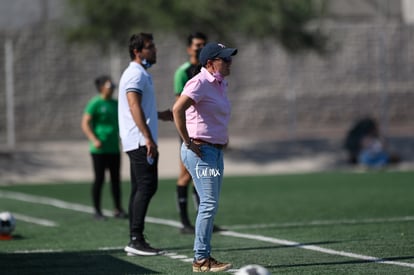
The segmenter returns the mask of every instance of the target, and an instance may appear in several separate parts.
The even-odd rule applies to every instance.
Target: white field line
[[[67,202],[60,200],[51,198],[32,195],[21,193],[9,191],[4,191],[0,190],[0,197],[33,203],[46,205],[53,206],[58,208],[67,209],[80,212],[92,214],[94,213],[93,207],[88,206],[80,204]],[[180,228],[182,227],[180,223],[176,221],[172,220],[161,219],[152,217],[147,217],[146,221],[151,223],[167,225],[168,226]],[[108,215],[112,215],[112,212],[108,210],[103,210],[103,214]]]
[[[182,227],[181,223],[173,220],[162,219],[160,218],[149,217],[147,216],[145,220],[146,221],[152,223],[165,225],[177,228],[181,228]]]
[[[32,195],[16,192],[8,191],[4,191],[0,190],[0,197],[21,201],[52,206],[59,208],[72,210],[85,213],[94,213],[93,208],[88,206],[79,204],[66,202],[61,200],[45,197]]]
[[[282,245],[296,247],[300,248],[319,252],[332,255],[335,255],[364,260],[371,262],[386,264],[402,266],[407,267],[414,268],[414,263],[410,263],[394,261],[388,261],[380,258],[364,255],[330,249],[324,248],[318,246],[312,245],[305,245],[297,242],[286,240],[269,237],[259,235],[247,234],[240,233],[232,231],[224,231],[220,233],[221,235],[253,240]]]
[[[191,260],[192,263],[193,259],[185,255],[181,255],[176,253],[170,252],[168,253],[163,254],[163,256],[169,257],[169,258],[182,261],[185,262],[189,262]]]
[[[387,264],[400,266],[414,268],[414,263],[410,263],[394,261],[390,261],[375,257],[330,249],[328,249],[313,245],[305,245],[297,242],[258,235],[240,233],[232,231],[224,231],[219,233],[224,236],[228,236],[232,237],[241,238],[288,246],[292,246],[304,249],[332,255],[336,255],[351,258],[369,261],[375,263]],[[93,208],[88,206],[74,203],[71,203],[56,199],[44,197],[29,195],[23,193],[4,191],[0,190],[0,197],[10,198],[22,201],[29,202],[38,203],[53,206],[60,208],[76,211],[87,213],[93,213]],[[151,218],[146,220],[151,223],[161,224],[176,227],[177,222],[170,220],[155,218]],[[184,257],[181,261],[189,259]],[[111,213],[108,209],[104,212]],[[170,257],[178,254],[172,255],[170,252]]]
[[[296,222],[278,223],[260,224],[240,225],[236,225],[222,226],[228,229],[234,230],[237,229],[254,229],[275,228],[279,228],[302,227],[314,226],[333,225],[351,225],[362,224],[379,223],[402,222],[410,221],[414,221],[414,216],[405,216],[401,217],[379,218],[352,219],[332,220],[318,220],[306,222]]]
[[[101,247],[97,249],[101,251],[117,250],[121,250],[125,247],[118,246],[116,247]]]
[[[55,249],[37,249],[35,250],[18,250],[13,252],[13,253],[18,254],[24,254],[41,253],[57,253],[64,252],[63,250]]]
[[[20,220],[26,222],[40,225],[48,227],[55,227],[59,225],[56,222],[49,220],[37,218],[13,212],[13,216],[18,220]]]

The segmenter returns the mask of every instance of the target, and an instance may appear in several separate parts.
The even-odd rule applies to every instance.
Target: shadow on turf
[[[85,251],[83,252],[67,252],[45,253],[22,253],[10,254],[0,253],[1,275],[12,274],[59,274],[63,275],[82,274],[127,274],[131,275],[136,274],[160,274],[157,272],[117,258],[112,255],[107,251]]]
[[[264,266],[264,267],[269,269],[284,268],[301,267],[320,266],[337,265],[358,264],[375,263],[379,263],[383,261],[392,261],[405,260],[409,260],[414,259],[414,256],[401,256],[399,257],[394,257],[382,258],[382,259],[378,261],[368,260],[354,260],[344,261],[328,262],[306,263],[297,264],[277,265],[272,265]]]

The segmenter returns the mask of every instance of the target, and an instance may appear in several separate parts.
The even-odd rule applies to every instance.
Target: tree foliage
[[[230,40],[240,36],[250,39],[265,38],[274,38],[288,51],[295,52],[307,49],[323,52],[326,39],[317,24],[325,12],[325,0],[192,0],[69,0],[70,7],[73,15],[77,18],[75,25],[70,28],[68,34],[71,40],[96,42],[103,46],[112,41],[124,45],[131,33],[143,31],[169,33],[173,32],[179,35],[185,35],[192,31],[199,30],[205,32],[211,37]]]

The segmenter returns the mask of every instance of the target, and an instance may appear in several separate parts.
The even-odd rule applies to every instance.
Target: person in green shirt
[[[186,62],[179,66],[174,75],[174,93],[176,97],[179,97],[187,81],[194,76],[200,71],[201,67],[198,60],[198,54],[202,47],[206,44],[207,40],[207,36],[201,32],[197,32],[189,35],[187,39],[187,53],[190,57],[189,61]]]
[[[127,215],[121,206],[120,168],[120,155],[117,101],[112,98],[115,86],[109,76],[101,76],[95,79],[95,85],[98,91],[99,95],[93,97],[86,105],[82,119],[82,129],[89,141],[89,148],[92,158],[94,173],[94,181],[92,187],[92,198],[95,211],[94,217],[99,220],[104,220],[105,216],[102,214],[101,205],[101,197],[102,189],[105,179],[105,171],[108,169],[110,173],[112,195],[114,203],[114,217],[119,218],[126,218]]]
[[[200,50],[207,43],[207,36],[199,31],[188,36],[187,43],[187,52],[190,60],[179,66],[174,75],[174,93],[177,99],[179,98],[187,81],[190,79],[200,71],[201,67],[199,63],[198,56]],[[191,224],[188,214],[187,206],[188,204],[188,186],[190,185],[192,178],[180,159],[180,164],[179,162],[180,170],[177,182],[176,191],[178,207],[181,221],[183,227],[179,230],[184,234],[194,234],[194,228]],[[199,202],[199,198],[194,186],[193,189],[193,195],[196,208],[198,208]],[[180,147],[183,141],[180,138]]]

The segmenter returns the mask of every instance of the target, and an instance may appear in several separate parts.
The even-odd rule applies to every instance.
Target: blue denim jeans
[[[200,148],[202,155],[201,159],[194,152],[190,150],[183,144],[181,148],[181,158],[185,166],[191,175],[200,199],[200,203],[195,226],[195,239],[194,244],[195,260],[200,260],[210,257],[211,247],[211,241],[215,214],[217,213],[219,199],[223,175],[224,164],[223,163],[223,154],[222,150],[216,148],[208,145],[201,145]]]

